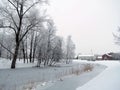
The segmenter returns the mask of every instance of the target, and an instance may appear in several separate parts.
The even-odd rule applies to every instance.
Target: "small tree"
[[[70,60],[74,58],[75,54],[75,45],[72,40],[70,35],[69,37],[68,35],[67,39],[66,48],[66,64],[70,63]]]
[[[57,36],[54,38],[54,40],[52,48],[52,57],[50,63],[50,67],[52,64],[56,64],[55,63],[60,61],[63,57],[62,43],[63,42],[61,38]]]
[[[47,40],[46,45],[47,43],[46,52],[46,58],[44,64],[44,65],[48,65],[52,57],[52,41],[55,35],[56,28],[55,27],[54,23],[52,19],[48,19],[47,22],[46,36],[46,42]]]

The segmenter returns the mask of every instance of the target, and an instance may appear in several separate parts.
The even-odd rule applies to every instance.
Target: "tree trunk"
[[[25,58],[26,60],[25,56],[25,52],[24,41],[22,41],[22,49],[24,61],[25,64]]]
[[[32,47],[30,47],[30,51],[29,58],[31,64],[32,61]]]
[[[7,59],[9,59],[9,53],[7,51]]]
[[[32,63],[34,63],[35,55],[36,51],[36,47],[34,47],[33,52],[33,58]]]
[[[2,51],[0,46],[0,58],[2,55]]]
[[[27,49],[28,47],[27,40],[28,42],[27,37],[26,35],[26,40],[25,51],[25,57],[27,61],[28,64],[28,52]]]
[[[19,47],[19,43],[17,43],[16,46],[15,51],[13,57],[12,64],[11,65],[11,69],[15,69],[16,62],[18,54]]]
[[[11,52],[10,54],[10,58],[9,56],[10,62],[12,58]]]
[[[33,50],[33,45],[34,33],[31,35],[30,48],[30,55],[29,53],[30,64],[32,62]]]
[[[33,58],[32,62],[34,63],[34,61],[36,53],[37,41],[37,36],[36,36],[34,41],[33,54]]]

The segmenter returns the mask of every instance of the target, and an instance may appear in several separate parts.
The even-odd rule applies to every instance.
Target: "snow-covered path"
[[[108,66],[108,68],[92,80],[87,83],[81,87],[80,87],[75,90],[120,90],[120,62],[116,61],[103,61],[99,62],[95,62],[101,64]]]

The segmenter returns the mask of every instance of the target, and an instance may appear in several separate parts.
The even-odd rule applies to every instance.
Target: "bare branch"
[[[7,17],[5,18],[9,17],[7,18],[11,19],[16,28],[18,29],[18,27],[13,17],[13,14],[11,13],[6,9],[3,9],[2,7],[2,12],[3,10],[6,15],[7,13],[7,16],[8,17],[5,16],[3,17]]]
[[[0,26],[0,28],[8,28],[12,29],[15,33],[16,35],[16,29],[11,26]]]
[[[8,0],[9,3],[16,9],[18,16],[20,16],[19,9],[18,10],[19,4],[17,0],[15,0],[17,4],[17,7],[12,1]]]
[[[30,24],[29,26],[28,24],[26,31],[22,36],[19,41],[20,43],[24,37],[35,25]]]
[[[39,1],[34,3],[31,5],[31,6],[26,9],[26,10],[23,14],[23,16],[34,6],[39,3]]]
[[[8,0],[8,2],[12,5],[13,5],[14,8],[17,8],[15,5],[12,1]]]
[[[18,29],[18,27],[12,15],[10,15],[13,22],[16,28]]]
[[[14,55],[12,51],[11,51],[7,48],[0,42],[0,45],[6,50],[13,55]]]

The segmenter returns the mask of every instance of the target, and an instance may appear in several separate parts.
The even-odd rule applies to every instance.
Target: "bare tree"
[[[75,54],[75,45],[72,40],[70,35],[69,37],[68,35],[67,40],[67,41],[66,45],[67,43],[66,48],[66,64],[70,63],[70,60],[74,58]]]
[[[36,58],[36,50],[39,42],[38,41],[39,33],[38,36],[36,31],[34,39],[33,52],[33,58],[32,62],[34,63],[34,59]]]
[[[47,46],[46,59],[44,65],[48,65],[52,57],[52,39],[54,38],[56,29],[54,23],[52,19],[49,19],[47,22],[47,34],[46,32],[47,38]]]
[[[37,42],[38,40],[38,36],[40,36],[36,34],[39,32],[35,31],[31,33],[31,35],[30,39],[31,37],[30,42],[30,52],[29,56],[30,62],[34,62],[35,56],[37,45],[39,42]]]
[[[37,52],[36,50],[37,54],[37,57],[38,61],[37,66],[40,67],[41,62],[45,62],[46,60],[47,44],[47,39],[46,30],[42,30],[44,29],[40,30],[40,33],[38,37],[39,39],[36,41],[38,42],[37,45],[38,43],[37,48]]]
[[[30,46],[30,55],[29,53],[30,64],[32,62],[32,58],[33,50],[33,43],[34,35],[34,31],[31,35]]]
[[[55,63],[60,61],[63,57],[62,43],[63,42],[61,38],[62,37],[55,36],[55,37],[53,41],[52,48],[52,56],[49,66],[50,64],[50,66],[55,64]]]
[[[13,30],[15,37],[15,44],[16,42],[14,53],[12,62],[11,67],[13,70],[15,67],[16,61],[18,54],[20,43],[29,31],[33,29],[39,22],[42,22],[39,19],[35,18],[31,18],[30,15],[30,10],[36,6],[37,4],[42,3],[47,1],[45,0],[36,0],[32,1],[28,0],[7,0],[7,2],[3,5],[5,6],[1,5],[0,10],[1,15],[0,13],[1,19],[0,28],[8,28],[8,30]],[[28,23],[27,22],[26,24],[26,19],[32,21]],[[4,18],[4,23],[3,21]]]

